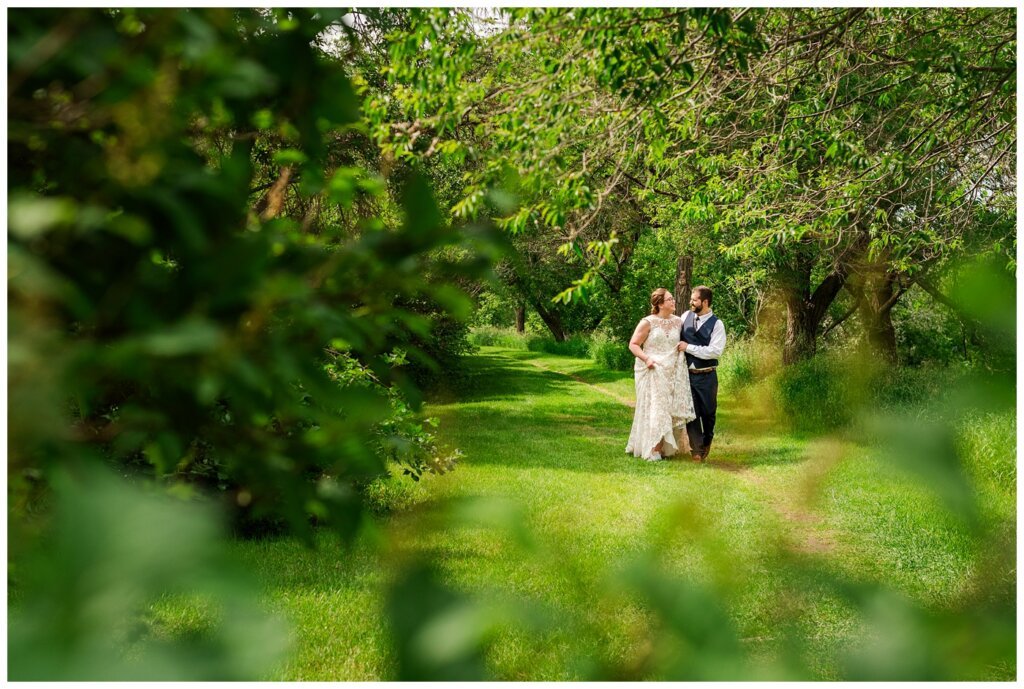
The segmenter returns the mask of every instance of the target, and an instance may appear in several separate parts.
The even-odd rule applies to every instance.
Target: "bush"
[[[853,375],[845,360],[833,355],[819,355],[809,360],[790,365],[778,372],[773,383],[773,395],[783,418],[794,430],[810,432],[834,431],[850,424],[863,400],[857,377]]]
[[[911,365],[917,365],[927,361],[945,363],[966,360],[969,351],[964,345],[964,333],[959,323],[946,307],[939,305],[918,286],[913,286],[893,309],[893,321],[901,360]]]
[[[722,385],[734,390],[741,389],[768,378],[781,366],[778,348],[756,339],[743,337],[730,340],[720,360],[718,374]]]
[[[476,327],[471,330],[468,338],[470,343],[475,346],[494,346],[520,350],[530,350],[530,342],[536,339],[540,339],[540,336],[532,333],[519,333],[513,329],[509,328],[485,327]]]
[[[436,386],[441,380],[460,370],[459,360],[462,355],[472,352],[473,348],[468,338],[469,332],[468,324],[449,313],[434,300],[424,297],[412,298],[396,298],[393,305],[425,319],[427,332],[418,333],[411,328],[400,332],[390,341],[394,348],[410,353],[404,371],[419,389],[428,389]]]
[[[633,368],[635,357],[629,350],[626,344],[605,334],[598,333],[592,336],[590,354],[595,362],[606,369],[616,371],[627,371]]]
[[[9,296],[11,366],[10,473],[36,481],[56,467],[89,456],[135,474],[143,465],[160,484],[188,492],[193,478],[240,487],[238,502],[310,534],[310,516],[354,536],[362,509],[352,487],[384,473],[391,450],[381,451],[379,430],[396,423],[419,436],[411,411],[397,410],[389,391],[401,383],[404,397],[415,404],[417,387],[408,380],[456,357],[468,346],[461,321],[469,316],[470,296],[454,286],[482,279],[487,261],[462,261],[471,252],[490,254],[491,245],[460,226],[445,224],[424,176],[411,172],[394,191],[376,183],[376,167],[337,167],[337,137],[360,121],[361,102],[340,63],[326,59],[313,40],[341,17],[339,11],[290,12],[287,21],[270,12],[143,11],[120,13],[97,10],[74,15],[76,30],[51,58],[29,69],[10,99],[22,122],[46,121],[65,94],[51,85],[94,81],[119,87],[74,103],[79,125],[12,128],[10,178]],[[252,189],[280,174],[275,152],[295,159],[305,199],[324,198],[330,206],[351,204],[346,185],[365,186],[366,215],[358,223],[330,214],[318,233],[307,230],[287,203],[274,214],[254,213]],[[375,374],[379,387],[332,380],[322,358],[326,347],[346,351]],[[11,45],[31,46],[62,19],[60,14],[24,12],[12,16]],[[259,126],[250,143],[220,149],[213,143],[243,124],[268,116],[300,150],[274,151],[285,141]],[[263,86],[236,88],[238,64],[247,65]],[[141,78],[124,80],[123,53],[130,49]],[[402,346],[410,366],[396,367],[387,354]],[[115,160],[148,161],[144,177]],[[166,98],[163,71],[176,75],[174,98]],[[160,122],[140,138],[134,122]],[[325,178],[350,181],[323,189]],[[360,155],[375,156],[376,147],[368,142]],[[110,120],[111,109],[132,116]],[[12,53],[12,70],[25,55]]]
[[[490,290],[484,290],[477,298],[477,302],[472,321],[472,325],[478,327],[502,328],[508,329],[514,326],[516,303],[506,295]]]
[[[590,358],[590,337],[586,335],[571,335],[565,341],[559,342],[549,337],[534,337],[528,340],[526,348],[530,351],[541,352],[579,358]]]

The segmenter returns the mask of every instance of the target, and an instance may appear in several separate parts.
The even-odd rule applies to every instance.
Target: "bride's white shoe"
[[[654,452],[650,458],[647,458],[647,461],[651,462],[655,462],[663,460],[662,459],[662,455],[658,452]]]

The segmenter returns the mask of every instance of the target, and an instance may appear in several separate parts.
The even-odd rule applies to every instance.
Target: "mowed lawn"
[[[238,542],[235,551],[264,586],[267,605],[288,620],[294,633],[289,657],[268,680],[381,680],[393,677],[384,610],[386,590],[396,568],[418,556],[436,562],[448,585],[488,604],[530,611],[520,624],[507,624],[492,635],[486,663],[495,680],[584,680],[595,666],[620,668],[651,653],[652,615],[623,580],[628,563],[652,557],[669,573],[717,592],[760,678],[786,677],[784,656],[798,646],[804,663],[821,680],[840,676],[843,653],[862,630],[861,619],[841,595],[800,578],[809,566],[853,580],[883,584],[926,606],[957,599],[976,577],[976,550],[964,528],[918,485],[887,469],[866,446],[790,435],[760,414],[755,403],[721,390],[718,430],[711,463],[703,465],[684,459],[651,464],[624,454],[633,411],[622,402],[633,398],[632,374],[603,371],[587,360],[488,347],[468,359],[459,384],[428,404],[427,414],[439,417],[442,443],[465,453],[455,470],[397,491],[389,499],[396,509],[349,550],[322,533],[315,551],[289,538]],[[170,601],[155,612],[171,633],[187,631],[203,613]],[[1013,527],[1015,496],[1011,485],[988,502],[989,518]],[[999,666],[974,679],[1007,679],[1016,669]]]

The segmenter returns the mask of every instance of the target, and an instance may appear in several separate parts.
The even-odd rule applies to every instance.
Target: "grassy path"
[[[744,433],[727,433],[723,442],[721,430],[713,461],[707,464],[708,468],[731,472],[765,491],[766,503],[788,524],[794,527],[795,549],[807,552],[826,552],[835,549],[834,534],[822,528],[819,517],[801,500],[800,491],[792,488],[780,493],[779,487],[764,479],[752,464],[752,458],[751,447],[763,449],[768,441],[778,448],[781,435],[765,435],[770,428],[770,422],[755,419],[748,413],[741,419]],[[636,406],[635,398],[626,396],[627,392],[623,388],[624,381],[632,386],[632,376],[628,374],[617,375],[591,368],[581,369],[578,362],[562,360],[554,362],[545,363],[532,352],[527,357],[520,353],[507,350],[503,354],[527,361],[541,370],[567,377],[632,408]],[[809,469],[815,478],[820,471],[820,466],[809,467],[809,459],[803,459],[792,468],[795,473],[806,474]],[[737,414],[729,408],[733,400],[726,394],[722,398],[724,426],[728,426],[730,415]],[[749,441],[757,434],[758,442],[746,445],[733,439],[738,436]],[[600,382],[592,382],[580,373],[588,374]],[[795,449],[801,445],[786,439]],[[809,450],[805,449],[804,458],[808,458]],[[680,457],[672,461],[686,461]],[[569,373],[566,368],[578,373]],[[806,484],[808,490],[814,487]]]
[[[837,676],[836,657],[859,629],[857,618],[842,601],[826,592],[798,591],[780,553],[799,553],[834,571],[890,584],[919,601],[943,601],[959,594],[972,576],[971,549],[963,534],[921,490],[892,476],[865,449],[794,437],[774,427],[751,405],[722,390],[714,455],[708,465],[682,460],[650,464],[623,453],[632,417],[633,375],[600,370],[588,361],[524,351],[488,348],[469,358],[459,387],[431,402],[427,413],[440,417],[443,444],[463,450],[465,458],[453,473],[431,477],[388,498],[397,508],[381,529],[347,552],[324,535],[316,551],[289,539],[238,543],[238,554],[266,584],[269,604],[290,620],[295,631],[293,654],[272,679],[305,680],[381,680],[392,676],[383,612],[385,591],[395,563],[426,555],[439,565],[446,584],[500,607],[509,600],[526,602],[531,612],[522,624],[497,631],[486,662],[493,677],[509,680],[559,680],[584,678],[593,662],[616,667],[650,655],[651,617],[623,582],[629,563],[656,552],[659,565],[676,576],[711,587],[721,596],[748,654],[771,666],[796,634],[806,655],[821,659],[817,673],[823,680]],[[172,607],[164,612],[168,626],[186,628],[196,611]],[[460,519],[436,520],[442,505]]]

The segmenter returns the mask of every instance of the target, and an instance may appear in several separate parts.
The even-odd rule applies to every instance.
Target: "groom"
[[[695,420],[686,425],[693,459],[697,461],[707,460],[713,438],[717,406],[718,381],[717,376],[718,357],[722,354],[726,343],[725,325],[711,312],[712,290],[704,285],[693,288],[690,299],[691,310],[684,313],[681,334],[681,341],[677,349],[685,354],[696,416]]]

